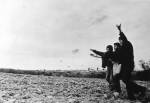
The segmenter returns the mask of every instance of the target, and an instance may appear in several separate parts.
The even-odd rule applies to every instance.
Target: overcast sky
[[[89,56],[90,51],[88,50],[91,48],[104,51],[107,44],[112,44],[118,40],[118,32],[115,26],[117,24],[122,23],[122,28],[124,32],[128,38],[132,43],[134,47],[135,61],[142,59],[146,60],[150,59],[150,12],[150,0],[0,0],[0,67],[7,67],[23,69],[66,69],[70,68],[73,69],[85,69],[88,67],[94,67],[101,66],[100,60]]]

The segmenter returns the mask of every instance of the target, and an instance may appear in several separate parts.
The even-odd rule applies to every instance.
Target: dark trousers
[[[120,79],[120,74],[117,74],[113,75],[113,84],[112,82],[113,86],[113,90],[116,92],[119,92],[120,94],[121,90],[120,81],[121,77]]]
[[[113,80],[112,82],[113,74],[113,67],[109,66],[111,67],[108,66],[107,68],[106,75],[106,79],[109,84],[109,89],[112,90],[113,90]]]
[[[118,74],[113,76],[113,81],[115,85],[118,85],[115,87],[116,91],[120,92],[121,88],[120,90],[120,82],[119,81],[121,80],[125,83],[128,96],[128,97],[132,99],[133,97],[134,99],[134,94],[138,93],[143,92],[147,89],[146,88],[137,84],[133,81],[131,79],[131,73],[133,70],[132,66],[127,66],[129,65],[125,66],[127,65],[122,65],[121,70],[122,71]]]

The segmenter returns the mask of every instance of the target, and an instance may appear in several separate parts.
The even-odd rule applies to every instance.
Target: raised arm
[[[122,32],[121,28],[121,24],[117,25],[116,24],[117,30],[118,28],[119,32]]]
[[[103,57],[105,53],[105,52],[98,51],[93,49],[90,49],[91,51],[98,55]]]
[[[124,33],[123,33],[121,28],[121,24],[117,25],[116,26],[119,31],[119,36],[122,37],[127,40],[127,38]]]

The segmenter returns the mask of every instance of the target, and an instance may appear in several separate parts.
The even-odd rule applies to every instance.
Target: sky
[[[137,64],[140,59],[146,60],[150,60],[150,45],[149,47],[150,39],[150,28],[150,0],[0,0],[0,67],[20,69],[81,69],[86,69],[89,67],[95,68],[96,67],[101,67],[101,60],[90,56],[90,48],[96,49],[100,51],[105,51],[105,47],[109,44],[113,44],[114,42],[118,42],[118,32],[116,28],[116,24],[122,24],[122,31],[127,35],[128,40],[132,42],[134,49],[135,60]]]

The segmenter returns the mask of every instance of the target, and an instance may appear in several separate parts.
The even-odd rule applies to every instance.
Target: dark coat
[[[117,50],[113,52],[113,55],[111,59],[112,61],[117,63],[120,64],[121,62],[120,54],[121,56],[120,48],[117,49]]]
[[[112,67],[113,65],[111,59],[113,56],[113,52],[105,52],[104,59],[105,59],[105,63],[107,67]]]
[[[130,41],[128,41],[125,35],[123,35],[125,34],[121,32],[120,37],[123,38],[124,38],[123,43],[122,47],[121,45],[119,56],[120,54],[120,63],[122,64],[123,68],[125,67],[131,70],[135,69],[134,68],[134,54],[133,47]]]
[[[112,58],[113,54],[113,52],[103,52],[95,50],[92,50],[94,53],[102,57],[102,66],[103,68],[108,67],[112,67],[113,65],[111,61],[109,60]]]

